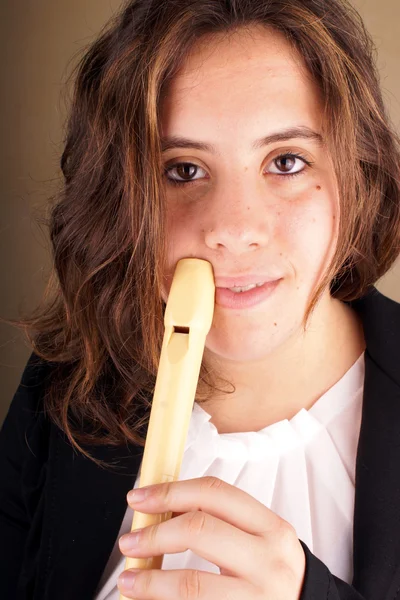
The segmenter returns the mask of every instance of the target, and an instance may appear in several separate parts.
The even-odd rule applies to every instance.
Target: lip
[[[218,288],[244,287],[248,285],[253,284],[264,282],[266,283],[275,281],[281,278],[279,276],[273,277],[267,275],[259,274],[249,274],[244,276],[229,277],[217,276],[215,278],[215,286]]]
[[[277,280],[267,282],[262,286],[254,288],[248,291],[236,293],[229,290],[229,289],[217,287],[215,291],[215,303],[220,306],[225,308],[238,309],[250,308],[261,303],[271,296],[278,286],[282,279],[275,279]]]

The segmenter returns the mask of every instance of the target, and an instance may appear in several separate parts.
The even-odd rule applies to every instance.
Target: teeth
[[[259,287],[263,285],[264,285],[265,282],[260,282],[262,283],[253,284],[243,287],[237,287],[227,288],[234,292],[242,292],[247,291],[254,288],[255,287]]]

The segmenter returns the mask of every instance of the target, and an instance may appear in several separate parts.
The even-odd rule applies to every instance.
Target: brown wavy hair
[[[109,23],[81,57],[72,75],[74,84],[61,167],[64,178],[62,188],[51,203],[46,223],[50,233],[53,268],[41,304],[30,314],[9,322],[23,330],[35,355],[55,365],[55,376],[44,397],[44,408],[76,448],[95,461],[82,444],[144,444],[143,430],[148,418],[162,344],[164,303],[160,294],[166,254],[159,118],[161,99],[195,41],[204,36],[232,33],[239,28],[260,24],[281,32],[298,52],[323,96],[323,133],[339,184],[340,210],[339,236],[336,253],[305,314],[306,322],[327,284],[333,296],[345,302],[360,297],[389,269],[400,252],[399,143],[383,103],[375,61],[376,49],[357,11],[344,0],[130,0]],[[196,398],[200,403],[217,390],[220,377],[202,364]]]

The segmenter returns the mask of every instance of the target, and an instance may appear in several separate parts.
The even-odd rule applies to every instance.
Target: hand
[[[119,590],[127,597],[142,600],[299,600],[304,578],[306,562],[304,552],[293,527],[247,493],[214,477],[205,477],[145,487],[147,496],[142,502],[135,502],[128,492],[128,502],[131,507],[145,513],[178,513],[173,518],[157,525],[142,528],[135,543],[134,532],[121,536],[119,543],[121,552],[126,556],[137,557],[149,557],[182,552],[189,549],[220,568],[220,575],[208,572],[188,569],[176,570],[155,570],[123,571],[118,581]]]

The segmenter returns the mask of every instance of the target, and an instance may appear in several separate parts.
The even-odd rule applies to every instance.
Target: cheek
[[[195,242],[197,238],[194,225],[196,221],[190,211],[169,210],[167,214],[165,231],[168,245],[168,253],[171,261],[173,262],[175,256],[181,256],[181,251],[183,247],[187,253]]]
[[[190,210],[183,211],[173,210],[168,210],[167,212],[165,232],[167,244],[167,257],[166,276],[169,281],[168,288],[171,283],[170,278],[175,266],[179,259],[183,257],[197,256],[198,240],[199,233],[196,224],[197,221]],[[162,297],[165,303],[167,301],[166,282],[162,286]]]
[[[284,206],[277,221],[277,232],[278,239],[283,241],[283,245],[287,251],[289,260],[293,263],[295,269],[306,265],[314,271],[327,261],[334,250],[336,242],[337,216],[335,202],[331,195],[324,193],[320,186],[316,186],[312,194],[297,200]]]

